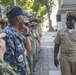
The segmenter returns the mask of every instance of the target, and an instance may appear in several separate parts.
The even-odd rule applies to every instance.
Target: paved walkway
[[[55,32],[45,32],[47,33],[43,33],[42,39],[41,42],[42,50],[39,55],[39,59],[37,63],[36,62],[35,75],[62,75],[60,73],[60,69],[55,67],[53,61],[54,61],[53,58],[54,54],[53,56],[54,52],[54,42],[53,44],[54,37],[51,36],[53,36],[57,33]]]

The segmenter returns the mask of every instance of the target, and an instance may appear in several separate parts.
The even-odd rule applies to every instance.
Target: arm
[[[6,51],[4,56],[4,60],[7,62],[9,62],[12,66],[12,61],[14,64],[15,60],[14,61],[15,57],[15,46],[13,40],[10,38],[8,37],[4,39],[6,44]]]
[[[28,52],[31,51],[31,44],[29,36],[25,36],[26,38],[26,49]],[[24,26],[24,29],[25,35],[29,34],[29,28],[26,26]]]
[[[6,50],[6,48],[5,41],[2,39],[0,39],[0,51],[4,52],[2,53],[4,54]]]
[[[55,45],[54,46],[54,63],[57,68],[59,64],[59,62],[57,58],[59,50],[61,38],[60,40],[60,31],[58,31],[54,41]]]
[[[31,44],[30,39],[27,35],[26,40],[26,48],[28,52],[31,51]]]
[[[59,46],[61,46],[59,44],[55,44],[54,49],[54,63],[57,68],[59,64],[59,62],[57,58],[59,50]]]
[[[54,59],[57,59],[57,56],[59,51],[59,47],[60,45],[59,44],[55,44],[54,49]]]
[[[26,58],[27,55],[27,50],[25,48],[24,54]]]
[[[2,39],[0,39],[0,58],[3,62],[4,61],[3,58],[4,54],[6,50],[5,41]]]

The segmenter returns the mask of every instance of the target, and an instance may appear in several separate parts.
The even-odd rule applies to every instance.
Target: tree
[[[43,23],[45,19],[43,16],[46,14],[45,7],[45,6],[35,0],[34,3],[33,8],[32,6],[33,12],[32,13],[35,19],[36,18],[40,18],[42,21]]]
[[[33,14],[34,19],[35,18],[39,18],[43,21],[41,22],[44,22],[46,18],[42,17],[46,14],[48,14],[49,22],[49,26],[51,26],[51,27],[48,27],[52,29],[52,28],[50,19],[50,15],[52,11],[52,6],[53,8],[54,3],[49,0],[16,0],[17,7],[18,6],[19,6],[24,10],[31,14]],[[14,0],[1,0],[0,3],[1,4],[7,7],[6,10],[7,12],[7,9],[13,5],[14,5]]]
[[[43,21],[46,20],[42,17],[46,14],[45,7],[45,6],[35,0],[16,0],[16,5],[19,6],[24,10],[31,14],[33,14],[33,17],[36,18],[38,17],[39,18]],[[7,7],[6,10],[7,12],[8,8],[9,8],[14,5],[14,0],[1,0],[0,4],[1,4]]]
[[[6,11],[10,6],[14,5],[14,4],[13,0],[1,0],[0,3],[2,5],[7,7]]]
[[[35,0],[40,3],[46,7],[45,10],[47,12],[47,16],[49,21],[49,30],[50,30],[54,29],[52,27],[50,16],[52,12],[52,10],[55,6],[54,2],[53,2],[50,0]]]
[[[28,12],[29,13],[33,12],[32,11],[32,7],[34,2],[34,0],[16,0],[16,5],[21,7],[22,9],[23,10]],[[7,11],[10,7],[14,5],[14,0],[1,0],[0,3],[2,5],[6,7],[7,7],[6,9],[6,13]]]

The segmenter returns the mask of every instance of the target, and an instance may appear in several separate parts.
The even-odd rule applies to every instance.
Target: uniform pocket
[[[68,39],[64,36],[62,36],[61,39],[61,44],[65,44],[67,40]]]
[[[73,41],[76,45],[76,38],[73,37]]]

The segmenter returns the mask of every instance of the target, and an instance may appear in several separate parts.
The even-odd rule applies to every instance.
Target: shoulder
[[[11,28],[10,25],[8,25],[1,31],[6,32],[10,31]]]
[[[14,32],[15,32],[12,26],[9,25],[5,27],[2,31],[4,33],[6,33],[6,37],[3,39],[7,39],[15,37],[14,36]]]
[[[2,61],[0,61],[0,72],[3,73],[5,72],[9,75],[17,75],[15,70],[7,63]],[[3,74],[2,73],[2,75],[3,75]]]
[[[14,34],[13,33],[13,27],[10,25],[7,26],[1,31],[7,34],[8,35]]]
[[[66,29],[67,31],[67,27],[64,27],[60,29],[56,32],[60,34],[61,33],[65,31]]]

